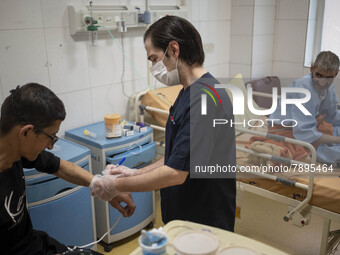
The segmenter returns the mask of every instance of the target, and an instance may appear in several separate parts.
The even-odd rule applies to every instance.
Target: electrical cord
[[[109,230],[98,240],[88,244],[81,246],[74,246],[73,248],[69,247],[68,246],[69,251],[74,251],[76,249],[87,248],[85,247],[91,246],[98,243],[116,226],[121,219],[122,217],[122,215],[120,215],[120,216]]]
[[[123,66],[122,66],[123,68],[121,76],[121,82],[123,95],[128,98],[133,100],[134,98],[127,95],[126,96],[124,82],[125,66],[125,56],[124,58],[125,54],[124,43],[124,37],[122,32],[121,34],[121,41],[123,57]]]
[[[122,80],[125,70],[125,60],[127,60],[127,61],[134,72],[145,82],[147,86],[150,90],[151,91],[164,102],[168,105],[171,106],[171,104],[166,100],[163,97],[159,96],[157,92],[152,88],[150,86],[140,74],[134,66],[134,65],[125,54],[124,50],[119,44],[109,29],[104,26],[99,26],[108,32],[111,37],[113,41],[121,52],[123,56],[123,73],[121,77],[122,86],[122,91],[124,95],[125,96],[130,98],[131,100],[131,97],[130,97],[125,94],[124,87]],[[125,44],[122,44],[123,48],[124,46],[123,45]]]

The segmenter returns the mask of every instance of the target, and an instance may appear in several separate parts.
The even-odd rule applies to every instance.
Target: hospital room
[[[339,60],[340,54],[340,0],[6,0],[1,0],[0,13],[0,255],[42,254],[145,255],[332,255],[340,254],[340,102]]]

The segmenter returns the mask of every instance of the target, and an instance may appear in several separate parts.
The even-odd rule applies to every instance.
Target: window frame
[[[320,51],[321,51],[322,35],[324,15],[325,5],[325,0],[310,0],[309,2],[308,23],[307,28],[307,32],[305,48],[305,52],[304,67],[311,67],[311,65]]]

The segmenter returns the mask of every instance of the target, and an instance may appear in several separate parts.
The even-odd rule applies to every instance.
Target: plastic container
[[[144,255],[162,255],[166,253],[166,247],[168,242],[166,234],[160,231],[157,231],[153,232],[152,230],[152,235],[160,236],[161,237],[165,237],[165,239],[159,243],[158,244],[154,244],[150,246],[145,244],[145,242],[143,242],[145,238],[142,234],[139,238],[139,245],[141,248]]]
[[[177,235],[174,241],[173,246],[175,250],[177,255],[215,255],[219,247],[219,242],[218,238],[214,235],[208,232],[202,231],[197,231],[189,230],[191,231],[186,231]]]
[[[120,123],[121,121],[121,115],[119,114],[108,114],[104,116],[105,128],[105,134],[107,138],[112,138],[121,137],[122,135],[122,131]]]

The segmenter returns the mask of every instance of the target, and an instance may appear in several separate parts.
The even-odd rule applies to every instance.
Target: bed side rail
[[[293,215],[301,210],[308,204],[311,199],[313,190],[314,178],[314,172],[310,171],[309,174],[309,179],[308,186],[304,184],[292,181],[293,180],[286,179],[273,175],[262,173],[250,173],[252,174],[277,181],[282,183],[286,185],[291,185],[307,190],[307,196],[299,205],[294,208],[283,217],[284,221],[288,221],[292,219]],[[306,142],[286,137],[269,133],[265,133],[248,129],[247,128],[235,127],[236,130],[244,133],[248,133],[259,136],[265,137],[272,140],[280,142],[286,142],[303,146],[303,147],[308,148],[311,152],[311,163],[314,164],[316,163],[316,152],[314,147],[310,144]],[[268,159],[270,159],[282,163],[286,163],[290,164],[294,163],[299,164],[308,164],[306,163],[297,161],[275,156],[269,154],[261,153],[256,152],[242,147],[237,146],[237,149],[241,151],[247,152],[254,155]]]

